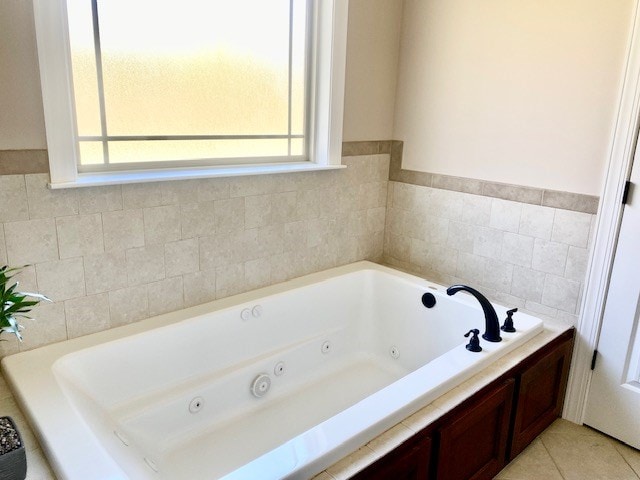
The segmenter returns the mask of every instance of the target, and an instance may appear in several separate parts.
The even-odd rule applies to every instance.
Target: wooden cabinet
[[[430,461],[432,446],[432,442],[430,437],[425,435],[417,435],[412,438],[352,478],[358,480],[428,480],[429,476]]]
[[[561,414],[565,394],[573,343],[571,337],[549,352],[542,352],[543,356],[534,356],[519,376],[511,449],[509,459],[515,458],[521,451]]]
[[[574,331],[570,330],[527,358],[437,421],[352,478],[361,480],[490,480],[513,458],[560,415],[563,404],[573,344]]]
[[[437,471],[437,478],[443,480],[479,480],[492,478],[505,466],[515,379],[508,379],[500,385],[476,399],[470,404],[439,429],[440,442]]]

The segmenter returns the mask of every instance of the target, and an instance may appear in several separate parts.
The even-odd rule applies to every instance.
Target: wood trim
[[[591,377],[590,361],[598,340],[617,240],[623,211],[622,199],[625,183],[630,174],[638,137],[640,106],[640,13],[639,2],[636,2],[636,7],[618,113],[610,150],[608,167],[604,183],[602,198],[595,231],[595,241],[588,268],[581,309],[582,313],[577,324],[578,334],[571,368],[563,417],[582,425]]]

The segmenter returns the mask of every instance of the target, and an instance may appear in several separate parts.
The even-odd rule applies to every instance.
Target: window
[[[51,188],[123,182],[325,168],[340,165],[346,31],[346,0],[187,0],[159,2],[154,0],[33,0],[51,171]]]

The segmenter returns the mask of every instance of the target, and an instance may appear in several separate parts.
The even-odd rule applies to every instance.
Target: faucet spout
[[[482,337],[486,340],[492,342],[500,342],[502,339],[500,335],[500,327],[496,312],[494,308],[486,297],[473,288],[465,285],[454,285],[445,290],[450,297],[460,291],[466,291],[475,297],[480,304],[483,310],[485,318],[485,331]]]

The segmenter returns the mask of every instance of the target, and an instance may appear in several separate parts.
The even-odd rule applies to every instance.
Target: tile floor
[[[559,419],[549,427],[526,449],[504,469],[500,473],[494,480],[640,480],[640,452],[592,429]]]

